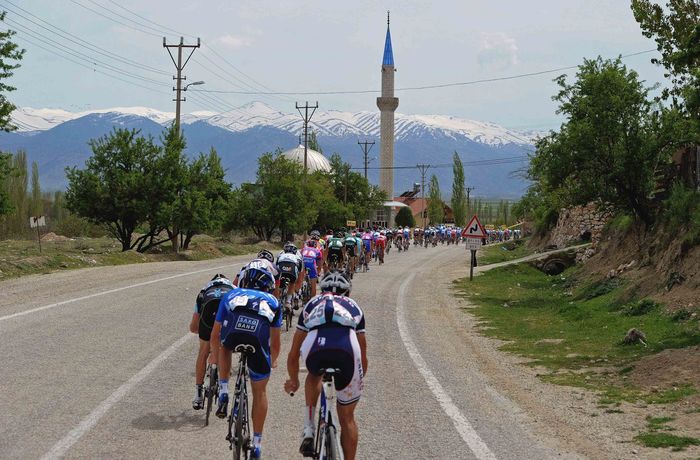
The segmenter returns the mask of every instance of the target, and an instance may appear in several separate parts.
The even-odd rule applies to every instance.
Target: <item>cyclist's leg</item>
[[[354,418],[354,412],[357,402],[346,405],[337,403],[337,410],[341,431],[341,443],[345,460],[354,460],[356,455],[358,440],[358,428]]]
[[[256,433],[262,434],[268,409],[268,401],[266,389],[269,378],[255,381],[251,380],[250,384],[253,398],[251,411],[253,432]]]
[[[210,348],[209,341],[199,339],[199,349],[196,362],[196,369],[195,376],[197,385],[203,385],[205,375],[207,358],[210,352]]]

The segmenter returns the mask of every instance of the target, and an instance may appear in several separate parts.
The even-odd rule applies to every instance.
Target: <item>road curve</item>
[[[195,457],[224,458],[230,455],[225,437],[225,423],[217,419],[204,429],[203,414],[192,410],[193,362],[198,341],[187,329],[196,293],[214,272],[234,273],[247,259],[243,256],[210,261],[157,263],[97,268],[26,277],[0,283],[0,447],[3,458],[190,458]],[[359,459],[465,459],[580,458],[532,429],[528,414],[493,386],[467,341],[458,305],[450,293],[451,280],[466,273],[467,251],[451,246],[412,249],[402,255],[392,251],[385,264],[355,277],[353,296],[366,312],[370,364],[365,391],[357,410],[360,429]],[[283,333],[282,359],[269,384],[270,407],[263,442],[265,459],[301,458],[297,453],[301,431],[303,398],[287,396],[281,389],[286,376],[284,364],[292,333]]]

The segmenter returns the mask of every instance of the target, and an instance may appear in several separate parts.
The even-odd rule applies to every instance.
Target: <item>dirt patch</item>
[[[72,241],[72,239],[61,235],[58,235],[52,232],[49,232],[42,236],[41,239],[43,241]]]
[[[636,362],[633,370],[629,375],[630,382],[645,389],[664,388],[685,384],[691,384],[700,390],[700,346],[695,346],[682,349],[667,349],[657,354],[645,357]]]

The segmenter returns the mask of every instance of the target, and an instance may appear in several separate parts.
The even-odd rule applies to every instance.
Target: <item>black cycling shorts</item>
[[[212,299],[203,306],[199,314],[199,319],[198,334],[200,339],[206,341],[210,341],[211,334],[217,312],[219,307],[220,299]]]
[[[355,257],[356,253],[356,246],[354,245],[347,245],[345,246],[348,257]]]

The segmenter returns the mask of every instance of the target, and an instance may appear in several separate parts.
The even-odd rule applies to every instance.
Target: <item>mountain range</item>
[[[533,149],[534,133],[525,133],[507,129],[496,124],[440,115],[404,115],[397,112],[395,123],[395,143],[394,164],[401,168],[394,172],[396,194],[409,189],[421,179],[419,169],[410,167],[420,163],[435,165],[427,174],[437,174],[444,195],[450,195],[452,182],[452,154],[457,151],[465,163],[466,184],[475,188],[474,196],[517,198],[528,184],[515,172],[527,166],[526,154]],[[19,129],[11,133],[0,133],[0,150],[13,152],[19,149],[26,150],[29,161],[36,161],[39,167],[41,183],[44,190],[64,189],[66,185],[64,167],[75,166],[82,167],[91,153],[87,141],[107,134],[115,127],[140,129],[143,134],[157,137],[174,118],[174,114],[143,107],[112,108],[82,112],[73,112],[57,109],[36,109],[25,107],[16,110],[11,117]],[[187,141],[187,154],[193,156],[214,147],[222,158],[228,180],[235,184],[254,180],[258,156],[265,152],[294,148],[298,143],[304,123],[298,114],[280,112],[260,102],[254,102],[224,113],[196,112],[182,115],[182,128]],[[339,153],[343,159],[361,170],[363,165],[363,154],[356,141],[367,140],[377,142],[370,152],[369,181],[378,183],[378,167],[379,145],[379,112],[316,111],[309,128],[316,132],[324,154]]]

